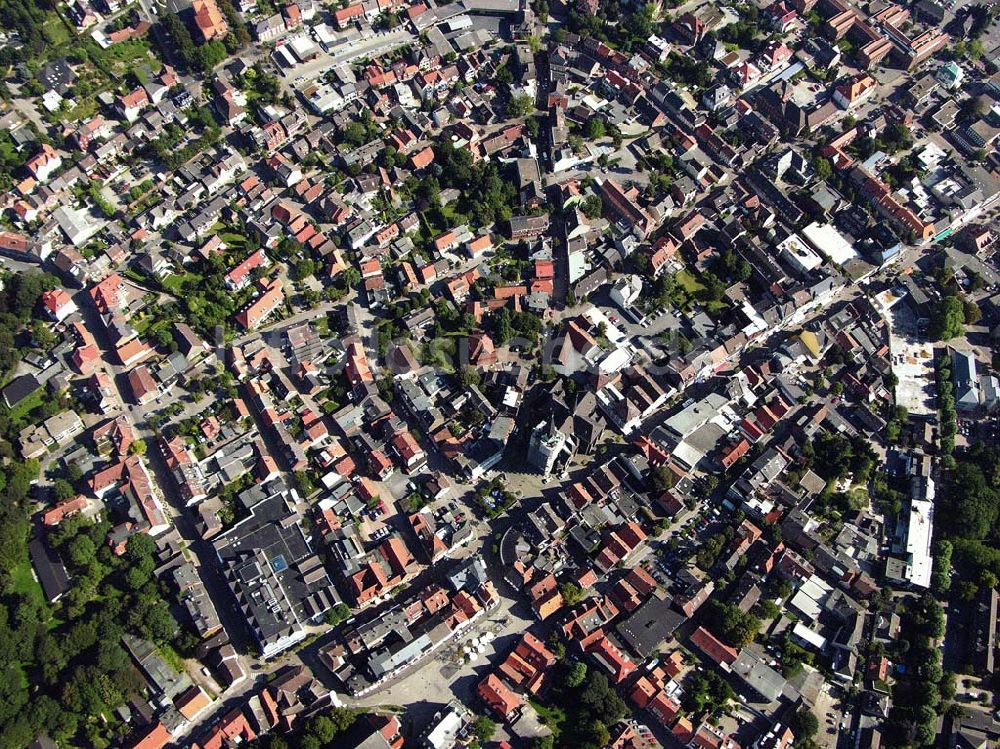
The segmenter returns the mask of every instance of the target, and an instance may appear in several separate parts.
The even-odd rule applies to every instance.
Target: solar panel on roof
[[[260,576],[260,570],[256,562],[251,562],[243,567],[239,572],[239,576],[243,582],[248,584]]]

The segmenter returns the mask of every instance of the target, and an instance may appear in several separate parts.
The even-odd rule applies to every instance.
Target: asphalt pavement
[[[147,464],[153,473],[155,481],[165,501],[164,508],[190,554],[228,635],[237,651],[242,655],[243,667],[247,668],[256,659],[248,654],[254,650],[245,621],[235,608],[235,601],[220,571],[213,561],[216,554],[210,544],[201,537],[190,512],[177,494],[173,479],[156,445],[156,436],[148,424],[149,408],[136,406],[130,402],[130,395],[123,385],[125,374],[131,368],[110,364],[114,349],[110,344],[103,322],[85,290],[76,293],[74,300],[79,308],[87,329],[93,333],[104,354],[103,368],[114,384],[126,418],[132,426],[137,438],[145,440],[150,447],[146,454]]]

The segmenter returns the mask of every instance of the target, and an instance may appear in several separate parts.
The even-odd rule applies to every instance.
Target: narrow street
[[[40,115],[34,103],[30,98],[21,96],[15,93],[14,97],[10,103],[12,107],[37,126],[40,131],[44,133],[48,131],[49,126]],[[16,91],[16,87],[11,86],[12,90]]]
[[[250,654],[254,649],[245,622],[239,614],[227,584],[217,566],[211,561],[216,555],[210,544],[200,537],[192,517],[178,497],[173,480],[156,445],[156,435],[146,422],[151,410],[130,403],[130,395],[124,383],[127,368],[106,363],[114,356],[114,349],[109,344],[103,322],[86,291],[78,291],[74,298],[88,329],[94,333],[99,345],[105,353],[104,368],[114,385],[123,408],[122,412],[135,431],[136,437],[147,442],[147,463],[163,496],[165,509],[182,540],[211,597],[226,631],[237,651],[243,656],[241,661],[247,671],[258,662]]]
[[[998,373],[989,339],[999,320],[996,225],[957,234],[966,224],[996,217],[999,126],[979,92],[989,73],[956,72],[947,32],[904,72],[869,62],[874,47],[908,53],[893,31],[931,32],[926,9],[837,8],[799,14],[771,1],[744,6],[685,0],[672,9],[579,3],[560,21],[529,0],[271,5],[142,1],[98,20],[46,5],[46,45],[23,69],[68,60],[37,80],[66,97],[60,109],[12,84],[11,123],[36,125],[59,152],[11,137],[9,221],[3,252],[56,272],[66,284],[124,275],[130,292],[97,308],[87,289],[46,290],[14,324],[21,370],[35,374],[9,389],[10,443],[52,470],[31,493],[47,527],[75,512],[101,512],[116,524],[112,535],[160,531],[155,584],[185,632],[190,618],[174,598],[170,564],[182,557],[196,570],[246,678],[226,689],[215,682],[216,651],[178,663],[168,627],[138,627],[167,665],[139,657],[105,668],[101,642],[75,648],[51,679],[42,656],[12,665],[21,704],[52,698],[80,727],[59,743],[152,747],[302,744],[328,704],[356,708],[359,732],[372,712],[399,715],[361,745],[418,745],[420,734],[450,701],[496,722],[494,741],[525,749],[553,729],[553,745],[615,745],[776,746],[807,741],[793,714],[811,710],[820,725],[812,749],[860,749],[864,727],[885,730],[920,707],[869,715],[882,699],[932,688],[939,745],[970,738],[951,730],[950,701],[902,645],[912,628],[889,587],[943,568],[927,505],[944,458],[943,397],[902,415],[906,384],[946,378],[937,353],[956,348],[967,411],[996,412],[1000,384],[981,385],[994,399],[971,399],[980,372]],[[51,634],[81,641],[94,606],[75,606],[85,570],[71,523],[31,541],[35,581],[55,607]],[[110,380],[107,411],[76,420],[31,401],[72,356],[77,314],[98,343],[92,365]],[[117,457],[96,456],[90,430],[107,419],[127,419],[151,480],[108,487],[106,500],[72,496]],[[969,625],[982,608],[951,606],[941,593],[950,625],[941,646],[945,669],[958,672],[971,648],[995,645],[996,597],[988,599],[988,635]],[[898,369],[890,301],[914,313],[902,331],[919,339],[955,294],[954,329],[909,371]],[[120,683],[118,702],[81,697],[89,671]],[[992,687],[960,677],[959,701],[992,712]],[[159,434],[181,435],[203,475],[159,448]],[[403,376],[385,354],[390,330],[419,362]],[[969,129],[987,146],[967,164],[951,143]],[[191,486],[226,530],[206,541]],[[856,119],[852,160],[823,147]],[[923,466],[904,492],[896,454],[910,449]],[[956,460],[986,427],[961,415]],[[186,683],[172,691],[174,667],[211,695],[199,713]],[[220,364],[198,358],[181,320],[210,342]],[[359,340],[369,365],[346,368],[345,340]],[[906,266],[945,255],[950,279]],[[273,475],[303,496],[259,498]],[[136,336],[139,362],[120,366],[116,347]],[[89,386],[73,371],[60,411]],[[152,583],[115,572],[147,604]],[[862,48],[857,33],[867,22],[885,40]],[[12,311],[28,286],[5,275]],[[302,671],[302,683],[271,683],[289,666]],[[463,745],[482,723],[455,728]],[[241,374],[240,347],[258,370]],[[895,125],[914,121],[912,145]],[[8,619],[24,618],[12,593]],[[476,556],[486,567],[458,569]]]

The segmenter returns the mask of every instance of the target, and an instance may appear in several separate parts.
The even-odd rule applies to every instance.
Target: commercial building
[[[319,619],[323,613],[340,602],[320,557],[313,552],[300,524],[300,518],[294,507],[297,496],[279,480],[250,488],[237,499],[249,510],[249,515],[217,538],[213,545],[227,581],[251,632],[266,658],[280,652],[306,637],[305,623]]]

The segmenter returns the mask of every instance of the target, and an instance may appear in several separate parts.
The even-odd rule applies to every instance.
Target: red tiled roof
[[[433,162],[434,158],[434,153],[432,147],[427,147],[412,155],[410,161],[413,168],[418,169],[424,168]]]
[[[494,674],[490,674],[478,685],[476,691],[479,696],[494,713],[499,717],[506,719],[523,704],[522,698],[511,690]]]
[[[736,650],[717,639],[713,634],[703,627],[698,627],[692,634],[690,638],[691,643],[697,647],[709,658],[719,664],[730,665],[737,660],[738,654]]]
[[[161,749],[165,746],[172,740],[172,736],[162,722],[157,722],[142,738],[133,745],[133,749]]]

